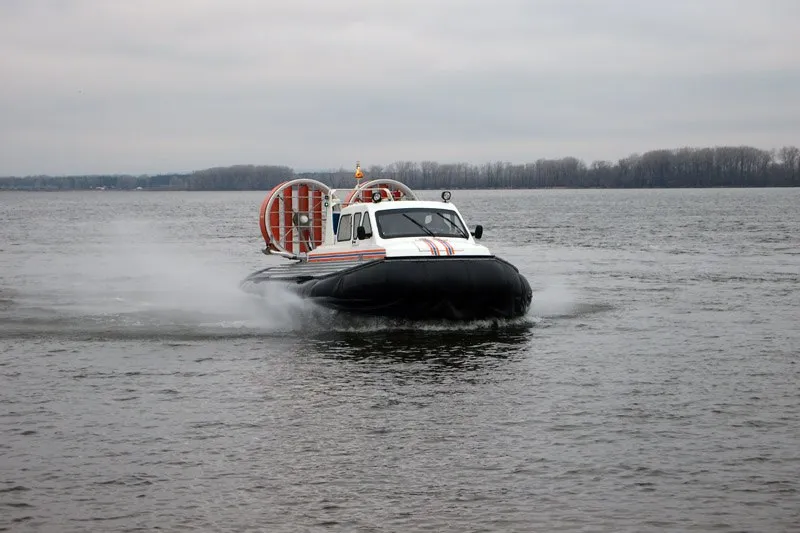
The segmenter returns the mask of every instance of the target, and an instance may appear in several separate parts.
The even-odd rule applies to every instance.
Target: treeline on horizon
[[[385,178],[396,179],[415,189],[504,189],[571,188],[695,188],[718,187],[800,187],[800,148],[789,146],[769,151],[746,146],[733,147],[685,148],[670,150],[653,150],[640,155],[635,154],[617,161],[596,161],[588,165],[577,158],[543,159],[524,164],[497,162],[482,164],[398,161],[387,166],[365,167],[366,179]],[[0,177],[0,190],[84,190],[101,188],[128,190],[268,190],[283,181],[298,178],[312,178],[336,188],[350,188],[354,185],[353,168],[334,171],[296,173],[291,167],[268,165],[237,165],[195,171],[190,173],[133,176],[129,175],[56,176]]]

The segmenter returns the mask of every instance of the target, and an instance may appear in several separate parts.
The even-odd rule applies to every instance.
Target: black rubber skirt
[[[497,257],[439,257],[435,258],[395,258],[373,261],[317,278],[299,278],[293,282],[289,281],[289,286],[300,295],[326,307],[352,313],[408,319],[423,319],[471,320],[520,317],[526,313],[532,301],[532,291],[528,282],[513,265]]]

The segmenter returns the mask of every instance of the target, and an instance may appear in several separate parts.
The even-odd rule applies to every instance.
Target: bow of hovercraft
[[[468,320],[517,317],[525,314],[531,302],[531,289],[527,281],[512,264],[493,256],[440,258],[394,257],[368,262],[332,275],[306,281],[298,285],[299,292],[327,307],[349,312],[407,319],[435,319]]]
[[[267,247],[263,252],[291,259],[290,263],[257,271],[243,281],[243,287],[270,282],[278,282],[321,305],[344,312],[409,319],[436,319],[467,320],[517,317],[526,314],[532,299],[531,286],[515,266],[496,256],[478,242],[482,235],[482,226],[469,230],[457,208],[450,201],[450,192],[442,192],[442,201],[422,201],[404,184],[391,179],[372,180],[347,191],[338,191],[313,180],[302,179],[283,183],[271,191],[261,208],[260,225]],[[363,176],[357,166],[356,177]]]

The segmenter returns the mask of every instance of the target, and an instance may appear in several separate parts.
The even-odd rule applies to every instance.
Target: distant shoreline
[[[436,188],[424,187],[416,187],[415,190],[426,191],[450,190],[455,191],[528,191],[532,190],[549,191],[608,190],[722,190],[751,189],[781,189],[800,188],[800,185],[753,185],[751,186],[692,186],[638,187],[533,187],[511,188],[475,188],[441,187]],[[176,192],[198,193],[213,192],[267,192],[272,189],[183,189],[157,188],[136,190],[130,189],[107,189],[103,190],[87,189],[28,189],[0,188],[0,193],[89,193],[93,192],[102,193],[153,193]],[[346,187],[338,187],[343,190]]]
[[[768,151],[746,146],[706,148],[684,148],[669,150],[654,150],[615,161],[595,161],[588,165],[577,158],[541,159],[528,163],[491,162],[483,164],[398,161],[387,166],[372,166],[365,169],[366,179],[387,178],[401,181],[413,189],[425,190],[446,189],[631,189],[800,187],[800,149],[790,146]],[[264,165],[235,165],[181,173],[150,175],[33,176],[0,178],[0,190],[45,191],[86,190],[166,191],[222,191],[269,190],[281,182],[300,178],[315,179],[336,188],[352,188],[354,181],[352,169],[318,172],[296,172],[288,166]]]

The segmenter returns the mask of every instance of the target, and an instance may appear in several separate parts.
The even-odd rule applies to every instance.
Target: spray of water
[[[531,308],[528,315],[537,319],[548,318],[570,318],[599,312],[609,309],[607,304],[582,302],[580,294],[561,279],[554,278],[545,281],[545,288],[535,292]]]
[[[279,285],[263,284],[255,292],[240,290],[240,281],[251,271],[264,266],[262,262],[231,260],[230,251],[203,249],[183,243],[166,234],[153,224],[141,221],[120,221],[105,228],[96,245],[85,253],[60,256],[50,260],[46,270],[57,275],[42,275],[37,287],[39,308],[49,321],[71,319],[64,327],[75,328],[75,322],[125,334],[135,331],[158,334],[180,331],[190,334],[246,335],[309,332],[355,332],[413,330],[439,331],[487,329],[533,325],[543,318],[567,317],[593,311],[579,302],[575,292],[560,280],[554,280],[535,293],[531,310],[525,318],[508,321],[487,321],[465,324],[446,322],[417,323],[366,317],[343,316],[317,306]]]
[[[312,305],[280,286],[265,287],[261,294],[249,294],[240,290],[239,283],[249,267],[230,261],[231,251],[192,248],[161,232],[153,223],[127,220],[111,224],[85,246],[68,248],[69,252],[44,256],[35,261],[27,277],[29,281],[15,300],[19,305],[5,316],[6,321],[39,326],[51,331],[57,329],[128,332],[135,330],[157,334],[177,330],[193,332],[270,333],[296,330],[304,316],[314,311]]]
[[[575,293],[562,280],[553,280],[542,290],[535,293],[530,312],[531,315],[539,317],[554,317],[570,315],[574,313],[577,299]]]

